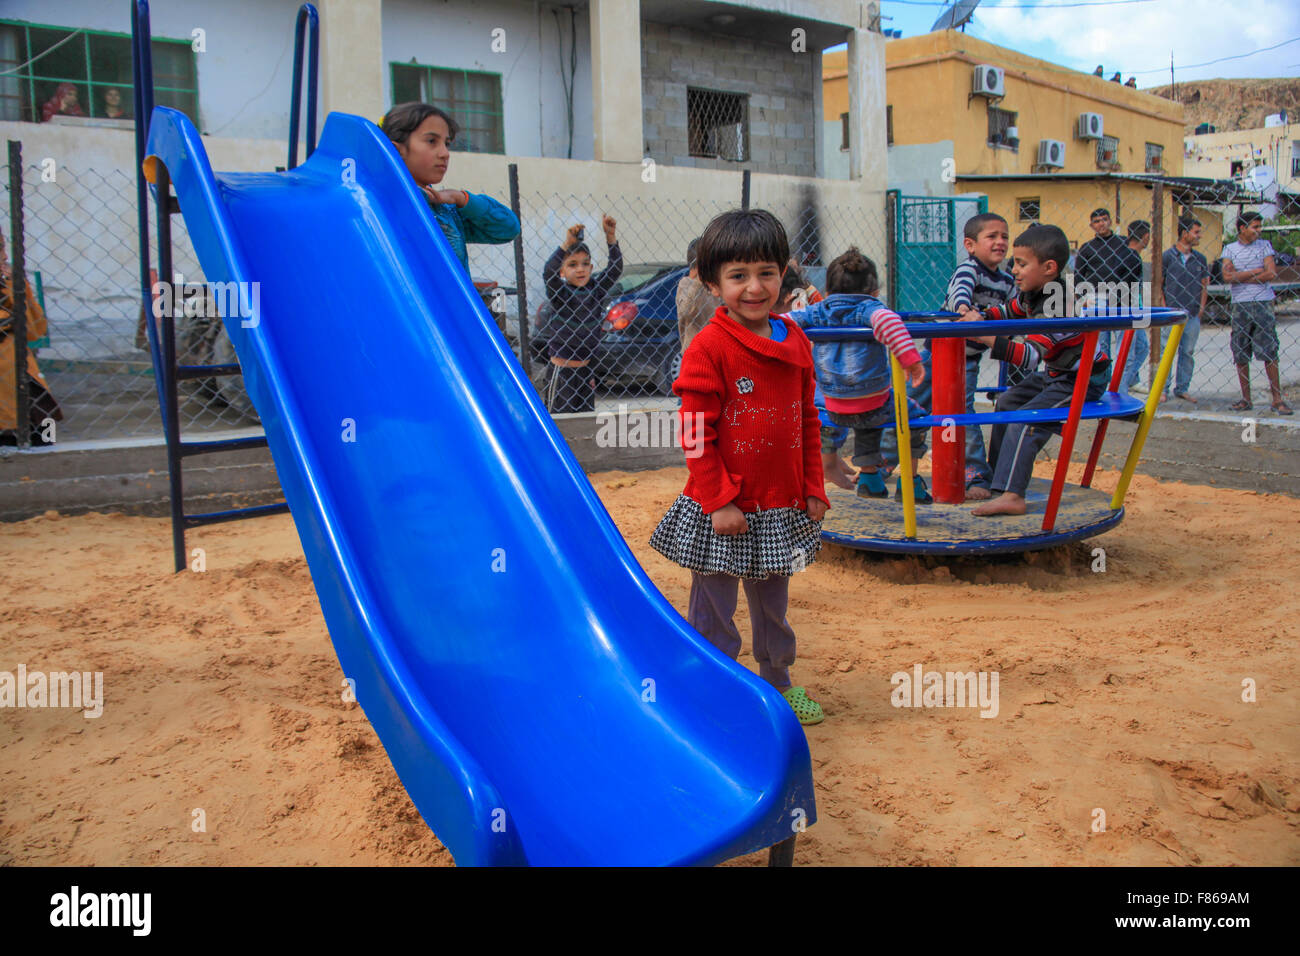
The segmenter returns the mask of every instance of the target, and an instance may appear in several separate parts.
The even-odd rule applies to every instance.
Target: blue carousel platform
[[[851,548],[892,553],[918,553],[951,555],[1023,552],[1043,549],[1099,535],[1122,522],[1125,509],[1111,510],[1111,494],[1070,484],[1064,487],[1053,531],[1045,533],[1041,528],[1051,480],[1033,477],[1027,491],[1027,514],[978,517],[970,512],[979,503],[969,501],[962,505],[916,504],[917,536],[910,539],[904,532],[904,508],[900,500],[863,498],[850,491],[828,486],[831,507],[823,521],[822,540]]]

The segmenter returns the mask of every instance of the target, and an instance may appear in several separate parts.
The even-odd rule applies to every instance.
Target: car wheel
[[[669,395],[673,394],[672,389],[674,383],[680,375],[681,369],[681,353],[675,350],[666,360],[656,381],[656,388],[659,394]]]

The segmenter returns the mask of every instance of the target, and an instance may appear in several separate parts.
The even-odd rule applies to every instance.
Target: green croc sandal
[[[802,725],[813,725],[822,722],[825,718],[822,706],[807,696],[803,687],[790,687],[783,691],[782,695],[791,706]]]

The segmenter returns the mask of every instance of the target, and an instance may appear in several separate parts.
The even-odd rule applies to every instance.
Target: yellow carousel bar
[[[908,419],[909,410],[904,372],[896,356],[890,353],[895,421],[898,441],[899,467],[902,485],[905,536],[914,540],[917,535],[917,523],[915,507],[915,492],[912,472],[910,430]]]
[[[1138,426],[1110,506],[1114,510],[1121,508],[1141,454],[1146,439],[1154,419],[1163,390],[1173,363],[1184,328],[1185,321],[1170,327],[1170,332],[1145,405],[1139,419]]]

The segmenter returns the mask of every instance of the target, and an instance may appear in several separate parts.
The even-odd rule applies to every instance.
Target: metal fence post
[[[889,190],[885,194],[886,254],[887,284],[888,304],[893,310],[898,308],[897,274],[898,270],[897,241],[897,209],[900,192],[896,190]]]
[[[750,207],[751,185],[751,172],[748,168],[742,171],[741,209],[747,211]]]
[[[519,318],[519,359],[526,374],[530,379],[532,374],[530,353],[525,269],[523,239],[523,219],[521,209],[518,170],[516,162],[508,165],[510,203],[512,210],[520,224],[520,231],[514,241],[514,256],[515,260],[517,309]]]
[[[1151,239],[1150,245],[1152,270],[1151,289],[1151,301],[1144,304],[1148,307],[1158,303],[1163,304],[1161,292],[1163,287],[1163,215],[1164,199],[1163,182],[1155,182],[1152,192]],[[1150,381],[1154,384],[1161,353],[1161,331],[1159,327],[1152,326],[1148,331],[1150,338],[1149,364],[1150,368]]]
[[[27,312],[24,251],[23,178],[21,142],[10,140],[8,146],[10,205],[10,240],[12,251],[11,301],[12,305],[10,333],[14,341],[15,425],[18,448],[30,447],[31,428],[30,415],[30,395],[27,373]]]

